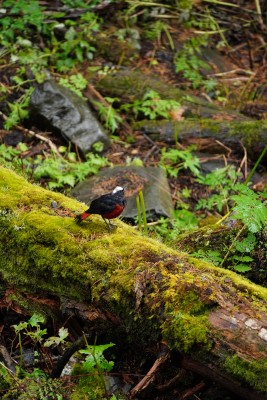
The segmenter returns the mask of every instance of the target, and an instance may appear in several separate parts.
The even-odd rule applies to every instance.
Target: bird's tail
[[[76,216],[75,218],[76,222],[80,223],[81,222],[92,214],[85,212],[83,212],[83,213]]]

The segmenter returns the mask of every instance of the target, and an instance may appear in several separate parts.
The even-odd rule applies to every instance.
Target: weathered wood
[[[258,286],[230,272],[171,249],[156,241],[141,235],[134,229],[118,221],[116,231],[110,234],[101,220],[97,215],[79,226],[74,221],[73,214],[87,208],[74,200],[30,184],[10,170],[0,168],[0,271],[5,281],[23,293],[23,306],[29,305],[33,308],[35,296],[47,298],[53,296],[53,306],[63,315],[76,315],[92,330],[103,333],[107,329],[109,338],[113,337],[119,348],[121,342],[128,343],[139,354],[162,340],[166,341],[173,354],[179,354],[189,356],[205,366],[212,366],[218,373],[240,382],[259,400],[267,399],[267,289]],[[136,296],[135,287],[141,280],[143,285]],[[51,201],[57,201],[58,209],[50,208]]]

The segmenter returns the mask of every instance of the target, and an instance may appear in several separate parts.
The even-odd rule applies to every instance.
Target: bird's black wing
[[[94,214],[100,214],[100,215],[111,212],[113,211],[116,205],[116,199],[114,199],[112,195],[108,194],[109,195],[104,195],[92,201],[90,206],[88,212]]]

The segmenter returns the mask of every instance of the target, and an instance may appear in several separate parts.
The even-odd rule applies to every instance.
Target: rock
[[[55,80],[49,79],[42,84],[37,86],[32,95],[30,101],[31,112],[35,121],[39,125],[45,122],[52,131],[59,131],[66,140],[74,144],[84,154],[90,152],[94,143],[102,142],[106,148],[109,143],[109,138],[101,125],[95,117],[86,102],[75,93],[68,89],[58,84]]]
[[[133,219],[137,216],[136,201],[137,194],[142,190],[144,197],[146,210],[148,218],[153,220],[160,216],[171,217],[173,210],[172,201],[167,179],[164,172],[161,168],[129,166],[121,166],[103,170],[98,174],[88,178],[84,181],[80,183],[72,190],[71,195],[81,201],[88,204],[95,198],[111,191],[118,185],[124,187],[127,200],[127,205],[122,215],[125,218]]]

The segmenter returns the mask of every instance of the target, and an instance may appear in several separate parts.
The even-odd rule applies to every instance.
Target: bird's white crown
[[[112,194],[114,194],[120,191],[124,191],[124,189],[122,187],[118,186],[116,186],[112,192]]]

